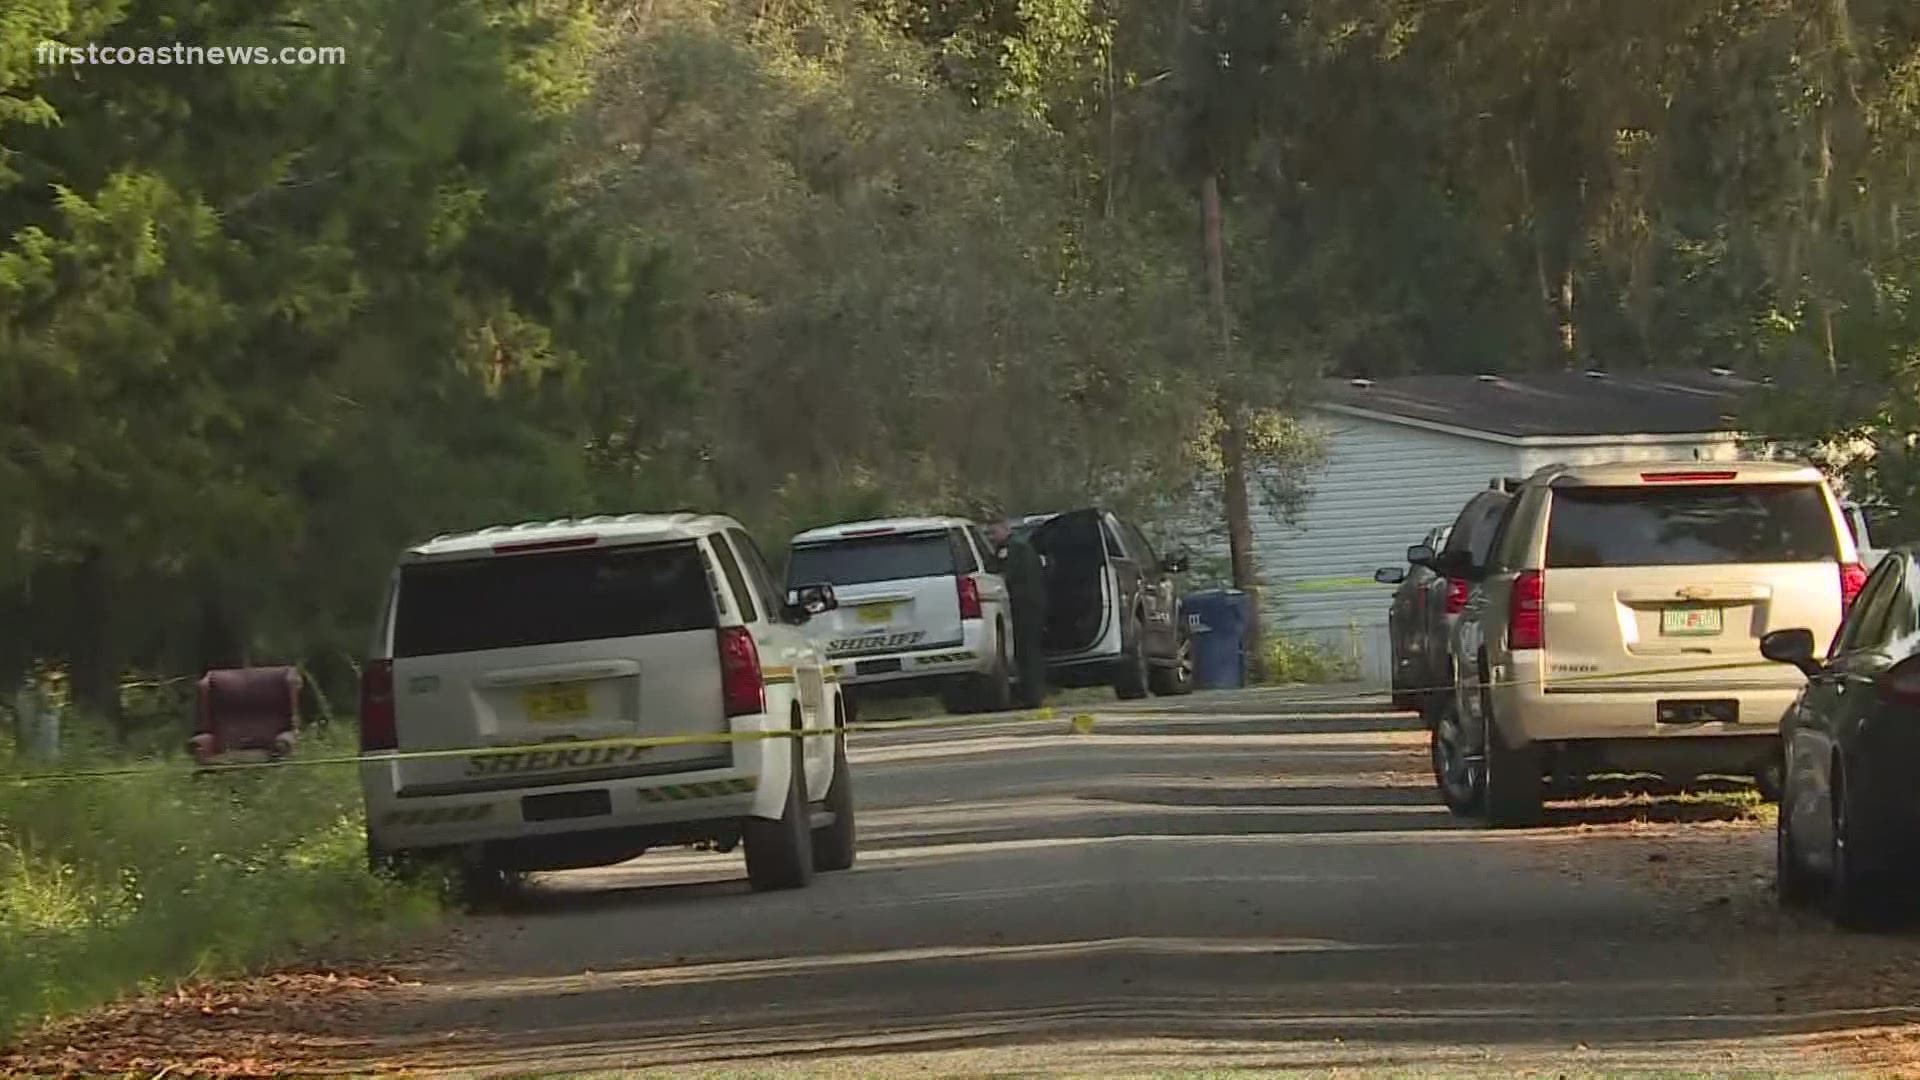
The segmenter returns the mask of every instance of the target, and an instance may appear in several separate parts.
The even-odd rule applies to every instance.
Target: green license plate
[[[1664,609],[1661,614],[1661,634],[1668,636],[1717,636],[1723,632],[1723,611],[1716,607],[1676,607]]]

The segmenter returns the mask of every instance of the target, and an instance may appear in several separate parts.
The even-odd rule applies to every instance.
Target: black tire
[[[1045,703],[1048,691],[1045,664],[1043,662],[1027,664],[1022,672],[1023,676],[1016,685],[1015,690],[1017,704],[1023,708],[1037,708]]]
[[[481,863],[460,863],[455,872],[455,882],[461,902],[471,911],[496,910],[506,905],[517,895],[527,875]]]
[[[1154,694],[1161,696],[1180,696],[1190,694],[1193,689],[1193,662],[1190,639],[1184,633],[1180,637],[1172,665],[1157,667],[1150,672],[1150,687]]]
[[[1830,917],[1837,926],[1852,931],[1871,931],[1885,928],[1890,921],[1893,900],[1886,883],[1868,871],[1868,862],[1863,856],[1865,835],[1845,778],[1844,770],[1836,761],[1832,775],[1833,814],[1831,872],[1827,892],[1827,906]]]
[[[1499,729],[1489,688],[1480,687],[1485,743],[1484,757],[1483,798],[1487,823],[1494,828],[1524,828],[1539,824],[1543,816],[1545,789],[1540,751],[1536,745],[1509,746]],[[1483,679],[1488,668],[1483,657],[1480,667]]]
[[[822,872],[844,871],[852,867],[856,857],[856,827],[851,775],[846,755],[844,734],[836,734],[833,762],[833,773],[823,807],[834,816],[832,822],[812,830],[812,861],[815,870]]]
[[[1431,709],[1430,759],[1437,788],[1450,812],[1459,817],[1474,817],[1484,812],[1485,794],[1480,773],[1468,759],[1473,748],[1467,744],[1467,735],[1459,714],[1457,701],[1450,698]]]
[[[801,888],[810,883],[814,868],[812,858],[813,850],[804,767],[804,756],[800,739],[792,739],[790,778],[782,815],[777,821],[752,816],[746,819],[742,831],[748,877],[755,892]]]
[[[1756,771],[1753,779],[1757,790],[1763,802],[1778,804],[1782,801],[1784,790],[1784,762],[1777,761],[1770,766]]]
[[[1005,631],[1003,627],[996,639],[996,655],[994,668],[980,679],[977,700],[979,711],[992,712],[1006,712],[1014,706],[1014,694],[1011,669],[1007,656]]]
[[[1776,823],[1776,862],[1775,897],[1780,906],[1786,908],[1805,907],[1819,894],[1820,883],[1815,875],[1809,871],[1800,855],[1792,833],[1789,811],[1791,804],[1783,791]]]
[[[1122,700],[1137,700],[1145,697],[1149,690],[1150,671],[1145,650],[1143,627],[1137,616],[1128,623],[1128,631],[1123,633],[1123,655],[1117,663],[1112,685],[1118,698]]]

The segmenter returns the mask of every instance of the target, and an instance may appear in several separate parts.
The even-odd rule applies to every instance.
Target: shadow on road
[[[863,739],[855,765],[862,857],[853,872],[823,876],[805,893],[750,893],[737,856],[653,855],[627,867],[538,879],[500,920],[524,931],[482,970],[447,978],[386,1018],[382,1052],[417,1065],[504,1071],[838,1061],[881,1062],[955,1053],[948,1070],[1031,1072],[1036,1055],[1079,1043],[1161,1040],[1173,1066],[1316,1068],[1564,1059],[1572,1046],[1597,1045],[1609,1061],[1672,1064],[1695,1048],[1717,1069],[1769,1066],[1783,1037],[1898,1019],[1892,1013],[1819,1011],[1770,993],[1767,945],[1667,924],[1664,903],[1613,880],[1573,880],[1540,871],[1507,853],[1526,833],[1489,833],[1453,817],[1435,800],[1416,720],[1386,715],[1281,716],[1271,696],[1240,701],[1241,716],[1127,720],[1080,739],[995,733]],[[1732,799],[1658,798],[1623,787],[1608,801],[1551,806],[1549,825],[1725,820],[1750,811]],[[1081,1064],[1109,1068],[1111,1053],[1088,1048]],[[407,1034],[463,1032],[451,1045]]]

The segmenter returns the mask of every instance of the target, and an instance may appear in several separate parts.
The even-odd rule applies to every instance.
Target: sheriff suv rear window
[[[858,538],[795,546],[790,553],[787,578],[790,587],[823,583],[844,586],[884,581],[954,575],[956,571],[954,550],[946,531],[927,533]]]
[[[1823,489],[1811,484],[1749,484],[1660,487],[1566,487],[1553,489],[1548,528],[1546,564],[1549,568],[1585,568],[1681,565],[1795,563],[1838,559],[1838,537]]]
[[[394,634],[395,657],[425,656],[711,629],[719,625],[711,586],[700,551],[691,542],[541,553],[411,564],[402,568]]]

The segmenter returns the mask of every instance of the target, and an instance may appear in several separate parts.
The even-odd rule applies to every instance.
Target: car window
[[[1686,485],[1682,486],[1566,487],[1554,489],[1548,523],[1546,567],[1567,568],[1795,563],[1838,559],[1838,538],[1824,489],[1816,484]]]
[[[792,621],[786,616],[785,593],[776,586],[774,577],[762,553],[751,536],[738,529],[730,529],[726,533],[745,565],[745,569],[755,591],[760,594],[762,605],[767,612],[769,621],[782,622]]]
[[[1492,551],[1495,534],[1511,498],[1500,493],[1486,492],[1474,497],[1463,510],[1455,525],[1448,534],[1445,551],[1451,554],[1464,554],[1473,565],[1485,565]]]
[[[759,620],[757,607],[732,547],[723,535],[716,534],[710,538],[715,554],[732,594],[734,603],[744,622],[752,623]]]
[[[1906,593],[1903,582],[1904,570],[1901,560],[1890,559],[1881,563],[1869,578],[1839,630],[1829,656],[1834,657],[1882,647],[1892,639],[1895,608],[1905,605]]]
[[[828,582],[838,587],[885,581],[954,575],[958,564],[956,547],[948,531],[923,532],[842,539],[797,545],[790,552],[787,580],[792,586]]]
[[[1521,568],[1527,557],[1526,546],[1530,539],[1528,524],[1546,495],[1544,488],[1534,487],[1523,491],[1519,497],[1508,501],[1502,511],[1489,543],[1490,558],[1485,566],[1490,573],[1507,573]]]
[[[696,544],[684,542],[418,563],[402,567],[399,601],[395,616],[394,657],[404,658],[712,629],[718,625],[717,607],[705,559]]]
[[[955,528],[948,531],[949,538],[953,551],[953,560],[956,574],[964,575],[978,572],[980,567],[973,548],[962,529]]]
[[[1131,522],[1121,521],[1122,537],[1133,551],[1135,557],[1143,566],[1154,567],[1158,565],[1158,558],[1150,543],[1142,532]]]
[[[1126,551],[1110,519],[1103,518],[1101,522],[1101,530],[1107,553],[1111,558],[1122,559],[1132,558]]]

